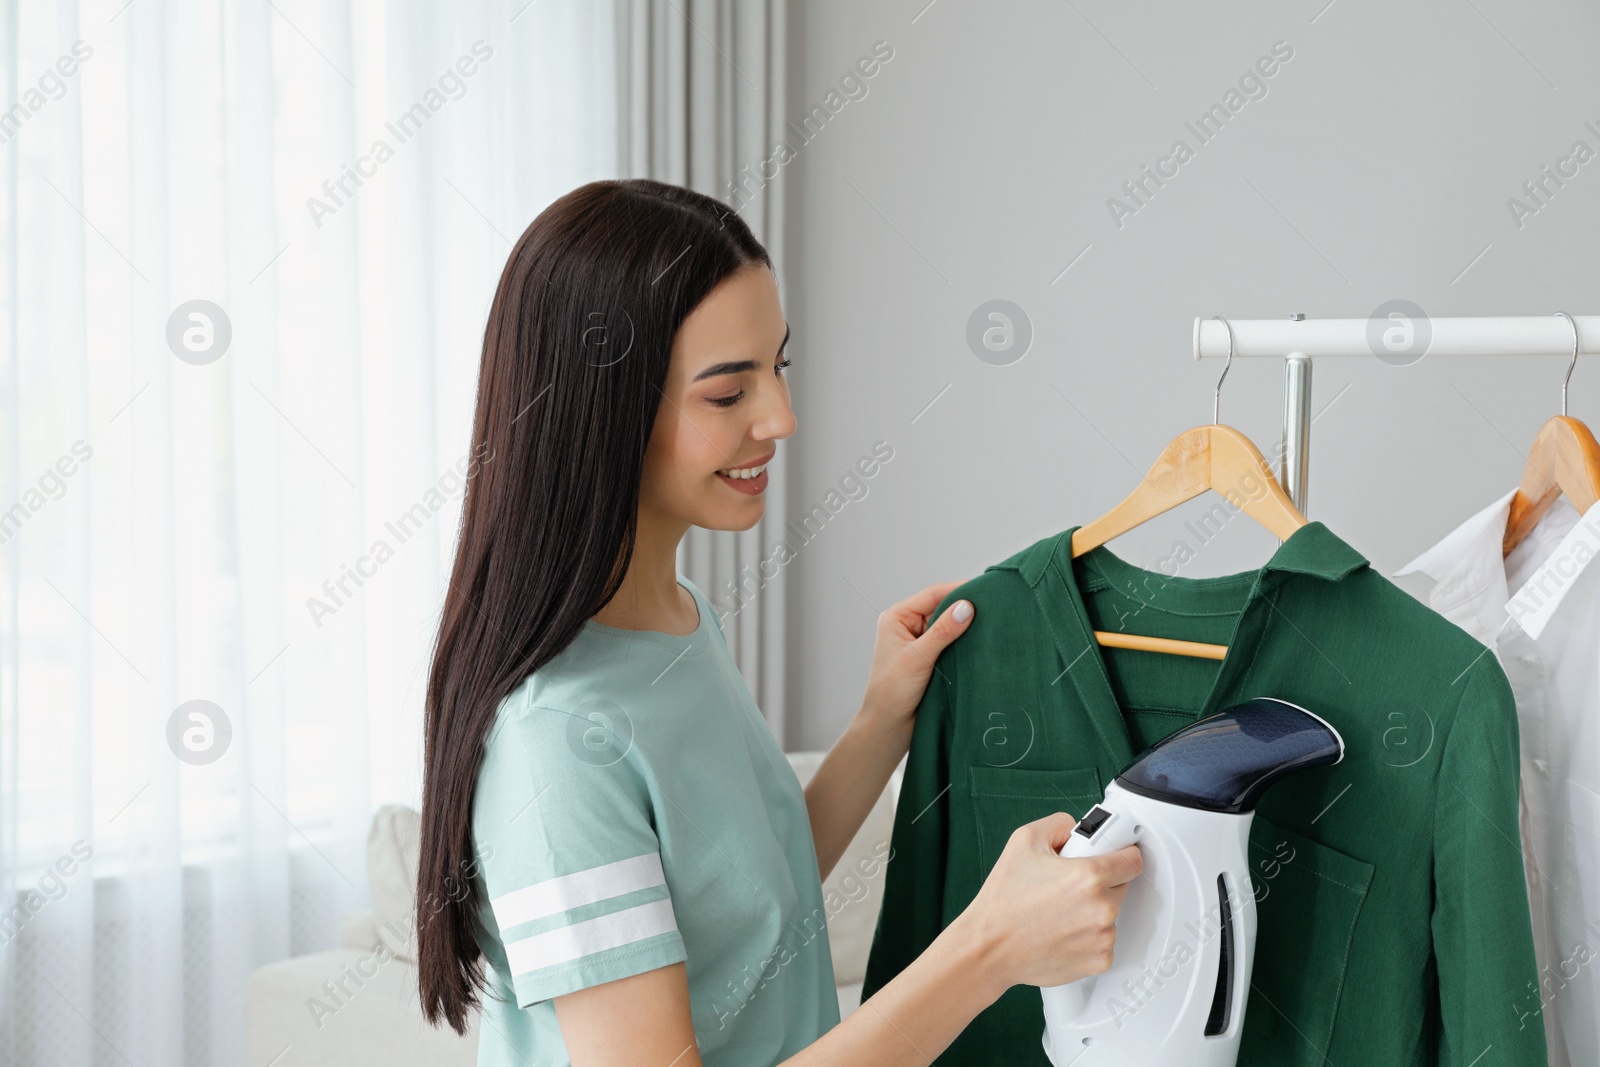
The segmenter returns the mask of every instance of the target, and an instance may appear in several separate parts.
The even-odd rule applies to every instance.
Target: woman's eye
[[[722,408],[730,408],[744,398],[746,392],[742,389],[737,393],[726,397],[708,398],[711,403]],[[781,377],[783,369],[789,367],[793,361],[788,358],[783,358],[775,363],[774,373]]]

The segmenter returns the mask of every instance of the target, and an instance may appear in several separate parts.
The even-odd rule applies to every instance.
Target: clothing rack
[[[1285,362],[1283,431],[1280,459],[1280,482],[1298,509],[1307,515],[1313,357],[1351,357],[1384,358],[1369,339],[1374,328],[1380,331],[1387,325],[1381,318],[1311,319],[1297,315],[1284,319],[1227,320],[1197,317],[1194,322],[1193,347],[1194,359],[1228,358],[1230,341],[1234,358],[1282,358]],[[1576,354],[1600,354],[1600,315],[1573,315],[1571,323],[1558,313],[1538,316],[1429,318],[1425,315],[1409,324],[1427,342],[1422,351],[1394,361],[1411,362],[1426,356],[1545,355],[1574,357],[1574,328],[1577,334]]]

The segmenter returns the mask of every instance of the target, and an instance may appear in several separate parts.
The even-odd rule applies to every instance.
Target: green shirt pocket
[[[1010,835],[1017,827],[1057,812],[1065,812],[1078,819],[1103,796],[1098,770],[1093,767],[1055,770],[1029,770],[980,766],[970,766],[968,770],[980,867],[979,880],[986,878],[1003,850]]]
[[[1249,856],[1258,923],[1254,965],[1240,1058],[1240,1064],[1272,1064],[1276,1067],[1324,1066],[1342,993],[1356,924],[1373,876],[1375,866],[1267,821],[1258,813],[1251,828]]]

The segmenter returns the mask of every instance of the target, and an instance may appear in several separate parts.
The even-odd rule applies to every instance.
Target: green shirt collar
[[[1283,542],[1264,566],[1263,570],[1303,574],[1334,582],[1369,564],[1368,560],[1319,521],[1310,521]],[[1071,573],[1071,537],[1078,527],[1074,526],[1053,537],[1042,540],[1023,552],[1018,563],[1019,571],[1030,586],[1036,585],[1052,558],[1058,558],[1064,573]]]

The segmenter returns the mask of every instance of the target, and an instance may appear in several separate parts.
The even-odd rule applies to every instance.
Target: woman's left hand
[[[973,604],[963,599],[953,604],[930,626],[926,619],[960,582],[934,584],[891,607],[879,615],[873,659],[861,715],[894,733],[908,745],[915,712],[929,683],[939,654],[968,628],[974,613]]]

